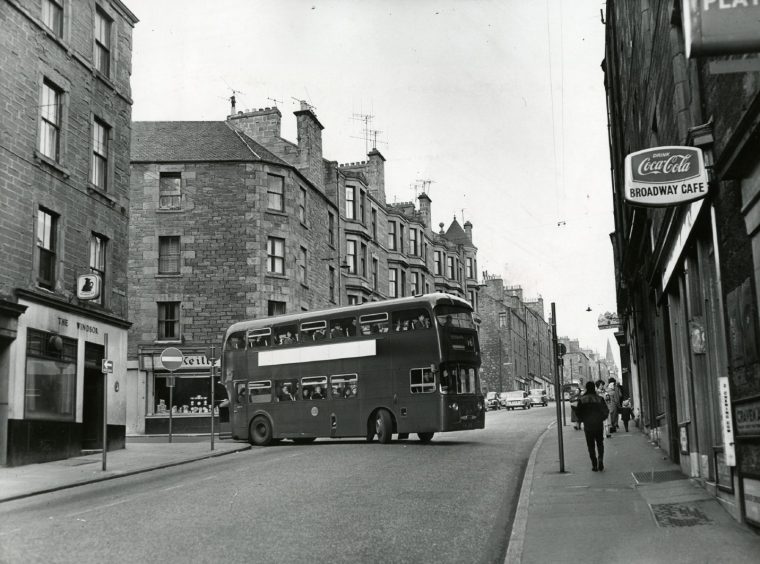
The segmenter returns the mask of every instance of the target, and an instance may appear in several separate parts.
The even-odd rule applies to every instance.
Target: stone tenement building
[[[750,71],[757,55],[739,52],[715,57],[686,56],[685,6],[697,10],[699,3],[670,0],[662,2],[607,2],[605,18],[604,86],[607,95],[615,232],[611,235],[614,248],[618,312],[623,326],[619,334],[623,382],[631,390],[648,433],[685,475],[704,485],[735,517],[760,528],[760,424],[760,355],[757,308],[760,284],[760,74]],[[625,201],[625,158],[633,152],[664,146],[688,146],[702,149],[710,181],[706,198],[685,204],[654,208],[633,207]],[[760,9],[756,3],[730,3],[726,11],[756,22]],[[709,40],[716,44],[729,37],[717,35]]]
[[[123,447],[125,434],[127,335],[127,254],[131,104],[130,89],[132,30],[138,20],[120,0],[82,0],[77,2],[0,0],[0,229],[0,461],[2,465],[15,465],[78,456],[82,449],[102,447],[104,378],[100,368],[103,358],[114,362],[106,381],[109,447]]]
[[[477,302],[476,253],[469,222],[463,228],[454,220],[446,232],[431,230],[430,198],[422,193],[418,212],[412,204],[386,204],[384,156],[374,148],[364,161],[340,165],[322,157],[322,125],[311,108],[304,104],[296,113],[298,143],[281,138],[281,114],[277,107],[231,114],[225,122],[137,122],[133,124],[129,277],[130,293],[130,383],[127,420],[130,432],[165,433],[168,427],[169,393],[164,381],[168,374],[159,361],[161,349],[178,345],[188,358],[172,394],[177,411],[173,427],[179,431],[206,431],[209,427],[209,396],[210,346],[220,353],[224,332],[231,323],[252,318],[352,304],[442,290]],[[217,386],[218,400],[226,396],[223,387]]]
[[[501,277],[484,274],[484,285],[479,297],[481,361],[481,383],[485,390],[498,392],[534,388],[544,388],[553,396],[553,375],[551,327],[544,317],[544,306],[542,297],[532,301],[524,301],[522,288],[505,286]]]

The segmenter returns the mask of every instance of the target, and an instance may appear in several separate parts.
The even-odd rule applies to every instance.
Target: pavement
[[[0,503],[98,482],[188,463],[214,457],[232,454],[251,449],[250,444],[228,440],[215,440],[214,450],[210,450],[210,438],[186,437],[174,435],[172,444],[168,443],[168,437],[127,437],[125,448],[106,452],[106,470],[103,471],[102,452],[50,462],[12,467],[0,467]]]
[[[564,473],[560,473],[559,439],[556,424],[550,426],[536,444],[527,465],[505,562],[509,564],[553,563],[557,562],[616,563],[759,563],[760,559],[760,534],[732,517],[717,498],[683,474],[675,464],[637,428],[631,425],[628,433],[622,430],[605,439],[604,472],[592,472],[583,431],[576,431],[569,422],[563,429],[564,457]]]

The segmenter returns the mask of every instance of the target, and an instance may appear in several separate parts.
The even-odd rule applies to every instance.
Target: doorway
[[[103,406],[104,376],[101,370],[104,357],[104,346],[85,342],[85,360],[83,390],[82,446],[84,450],[102,449],[103,427]]]

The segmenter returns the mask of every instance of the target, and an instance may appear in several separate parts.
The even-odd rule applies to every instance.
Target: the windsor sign
[[[708,180],[701,149],[693,147],[667,146],[648,149],[629,154],[625,160],[625,200],[631,205],[659,207],[678,205],[704,198],[708,192]]]

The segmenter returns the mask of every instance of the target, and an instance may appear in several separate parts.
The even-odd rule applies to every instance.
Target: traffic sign
[[[183,365],[184,359],[183,353],[178,348],[170,347],[163,350],[160,356],[161,363],[166,370],[173,372],[179,369]]]
[[[113,373],[113,360],[103,359],[102,362],[102,373],[106,374],[107,373]]]

